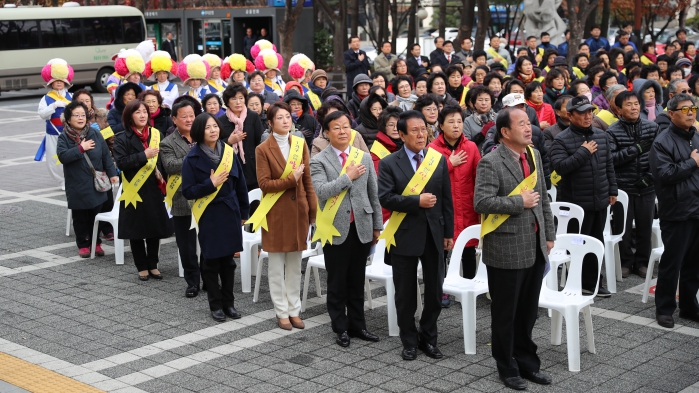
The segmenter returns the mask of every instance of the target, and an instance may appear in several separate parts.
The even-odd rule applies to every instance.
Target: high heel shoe
[[[289,318],[277,318],[278,322],[278,326],[282,329],[287,330],[292,330],[292,324],[290,323]]]

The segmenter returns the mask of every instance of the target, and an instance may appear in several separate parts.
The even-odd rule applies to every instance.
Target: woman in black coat
[[[226,106],[226,113],[218,118],[221,125],[219,138],[236,149],[236,154],[240,157],[244,175],[249,190],[258,188],[256,169],[256,156],[255,149],[260,144],[264,128],[257,112],[247,109],[247,101],[248,91],[242,83],[229,84],[222,94],[223,100]]]
[[[124,130],[124,126],[122,122],[122,117],[126,104],[133,100],[137,99],[137,97],[142,91],[141,87],[137,84],[130,82],[125,82],[116,89],[115,98],[113,104],[113,108],[109,110],[107,121],[115,134]]]
[[[164,136],[169,128],[173,126],[173,121],[171,115],[171,109],[162,106],[163,100],[159,91],[151,90],[146,90],[139,94],[138,99],[144,102],[148,109],[149,113],[149,125],[155,128]]]
[[[225,321],[226,315],[233,319],[241,318],[241,314],[234,308],[233,288],[236,264],[233,258],[235,253],[243,250],[242,239],[242,225],[249,216],[249,204],[246,184],[242,166],[238,154],[232,154],[232,148],[219,139],[220,125],[215,116],[209,113],[204,113],[197,116],[192,126],[190,134],[196,144],[190,151],[184,161],[182,171],[182,195],[189,200],[196,200],[217,192],[198,220],[198,234],[202,257],[201,272],[204,283],[208,289],[207,294],[211,312],[213,319],[219,322]],[[218,167],[226,163],[228,150],[231,154],[230,170],[215,174]]]
[[[85,158],[89,159],[96,171],[105,171],[113,184],[118,182],[118,177],[107,144],[100,133],[92,128],[87,120],[88,108],[81,102],[73,101],[65,107],[64,116],[65,120],[63,132],[59,135],[57,145],[57,156],[63,167],[68,208],[72,210],[73,225],[80,257],[85,258],[90,256],[93,224],[95,216],[100,212],[103,204],[107,202],[107,195],[111,190],[104,192],[97,191],[94,186],[94,179],[92,170]],[[104,256],[104,252],[101,247],[101,240],[98,236],[96,240],[95,255]]]
[[[116,135],[113,155],[117,165],[123,175],[123,185],[122,198],[129,188],[126,182],[132,182],[139,170],[145,166],[150,158],[154,158],[158,164],[147,176],[137,194],[142,201],[127,205],[127,201],[120,201],[118,235],[119,239],[130,239],[130,244],[140,280],[146,281],[150,278],[163,279],[157,267],[159,260],[158,254],[160,239],[169,237],[173,232],[164,203],[164,194],[165,186],[158,158],[159,148],[152,147],[157,140],[163,140],[159,130],[148,126],[149,114],[145,104],[141,101],[135,100],[126,105],[123,116],[124,131]]]
[[[376,138],[378,131],[378,117],[381,113],[388,105],[386,101],[379,95],[375,92],[373,92],[361,102],[359,113],[361,124],[356,129],[362,136],[367,146],[371,147]]]

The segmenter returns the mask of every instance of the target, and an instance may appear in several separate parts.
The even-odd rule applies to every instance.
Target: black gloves
[[[652,177],[646,175],[639,179],[634,183],[634,186],[640,189],[643,189],[653,185],[653,181]]]
[[[481,133],[480,132],[478,133],[472,137],[471,141],[478,145],[479,144],[481,143],[485,140],[485,136]]]
[[[641,153],[648,152],[650,149],[652,145],[653,141],[648,139],[644,139],[646,140],[641,140],[640,143],[636,144],[637,149],[638,147],[639,153]]]

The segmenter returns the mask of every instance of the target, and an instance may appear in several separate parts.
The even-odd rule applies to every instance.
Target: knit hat
[[[556,56],[554,60],[553,67],[564,66],[568,67],[568,63],[565,56]]]
[[[155,51],[152,55],[150,59],[145,66],[144,74],[148,79],[155,74],[162,71],[170,73],[176,76],[177,72],[177,63],[171,59],[171,57],[169,53],[165,51]]]
[[[256,57],[255,62],[256,68],[265,74],[271,70],[275,70],[280,73],[279,67],[283,64],[283,60],[280,54],[276,53],[273,49],[264,49],[260,51]]]
[[[304,79],[307,71],[309,70],[314,71],[315,69],[315,64],[304,54],[300,53],[295,55],[290,59],[289,63],[288,72],[290,76],[298,81]]]
[[[183,85],[186,85],[190,79],[199,79],[206,80],[210,72],[210,67],[208,63],[202,59],[201,55],[195,54],[189,54],[180,63],[178,69],[178,75],[183,81]]]
[[[352,87],[353,91],[359,84],[363,83],[367,83],[371,86],[373,83],[372,79],[370,78],[365,74],[359,74],[354,78]]]
[[[312,84],[319,78],[326,78],[324,79],[328,80],[327,74],[325,70],[320,69],[313,71],[313,72],[311,76],[311,80],[310,80]]]
[[[264,40],[258,40],[255,44],[251,49],[250,51],[251,55],[252,58],[256,59],[261,51],[265,49],[272,49],[275,53],[277,50],[276,46],[267,40],[262,39]]]
[[[691,60],[688,59],[683,57],[676,60],[675,64],[676,68],[679,68],[683,66],[683,65],[690,66],[692,65]]]
[[[43,68],[41,72],[41,75],[45,82],[48,88],[54,81],[62,81],[70,86],[74,75],[73,68],[64,60],[59,58],[55,58],[50,60]]]
[[[122,49],[117,55],[115,62],[115,70],[120,76],[126,79],[131,75],[135,73],[143,73],[145,69],[145,63],[141,53],[134,49]]]
[[[211,53],[207,53],[202,56],[202,59],[208,63],[210,67],[210,71],[212,71],[216,68],[217,68],[221,69],[222,61],[220,57],[216,55]]]

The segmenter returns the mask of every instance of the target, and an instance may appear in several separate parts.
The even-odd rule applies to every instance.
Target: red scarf
[[[541,103],[537,104],[536,104],[529,100],[526,100],[526,102],[527,104],[538,112],[543,106],[544,102],[542,101]]]
[[[151,127],[152,126],[154,126],[154,119],[158,116],[160,112],[160,108],[159,108],[153,113],[149,114],[150,119],[149,119]]]
[[[533,72],[529,75],[528,76],[522,73],[519,73],[518,78],[519,79],[525,84],[525,86],[533,81],[535,77],[535,73]]]
[[[657,63],[657,56],[654,54],[649,53],[645,53],[642,55],[646,57],[654,63]]]
[[[135,127],[132,126],[132,130],[137,137],[139,138],[143,145],[146,150],[148,147],[150,133],[149,132],[149,127],[147,126],[146,125],[142,131],[138,131]]]

